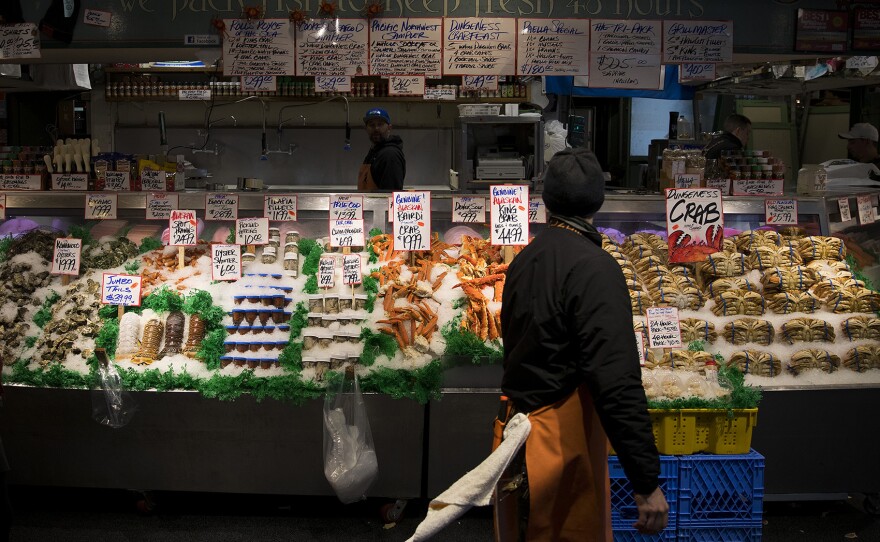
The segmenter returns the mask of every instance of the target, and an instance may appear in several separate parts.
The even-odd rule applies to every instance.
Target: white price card
[[[274,195],[264,197],[264,216],[272,221],[297,221],[297,196],[293,195]]]
[[[51,190],[58,190],[84,191],[88,190],[88,173],[53,173],[51,176]]]
[[[857,206],[859,222],[860,225],[866,225],[875,222],[876,218],[872,202],[872,196],[868,195],[857,196]]]
[[[850,204],[849,203],[849,198],[844,197],[838,199],[838,205],[840,210],[841,222],[847,222],[852,220]]]
[[[452,200],[453,204],[452,222],[463,223],[486,223],[486,198],[481,196],[453,196]]]
[[[362,283],[362,259],[360,254],[349,254],[343,256],[342,282],[346,285],[358,285]]]
[[[653,307],[647,309],[647,324],[649,343],[649,347],[654,348],[678,348],[682,346],[680,328],[679,316],[678,309],[674,307]]]
[[[141,191],[167,191],[166,175],[166,171],[147,169],[143,169],[141,173]]]
[[[716,71],[714,63],[690,63],[679,65],[679,83],[705,81],[712,81],[716,79]]]
[[[752,195],[756,196],[775,195],[782,195],[784,179],[734,179],[732,182],[732,195]]]
[[[211,244],[212,273],[212,280],[218,281],[234,281],[241,279],[241,249],[240,245],[219,244]]]
[[[0,220],[5,220],[6,216],[6,195],[4,194],[0,194]]]
[[[769,199],[765,201],[765,216],[767,225],[797,225],[797,201],[792,199]]]
[[[111,27],[112,16],[111,12],[87,8],[84,10],[83,23],[87,25],[102,27]]]
[[[666,189],[666,217],[670,263],[695,262],[704,261],[708,255],[723,250],[723,224],[722,197],[718,189],[696,188],[694,189]]]
[[[425,92],[425,76],[421,75],[393,75],[389,77],[388,96],[423,96]]]
[[[117,194],[96,194],[92,193],[86,195],[85,210],[85,214],[84,218],[87,220],[94,220],[117,219],[117,206],[118,198]]]
[[[528,245],[528,205],[529,199],[528,188],[524,186],[504,185],[491,185],[490,190],[490,233],[492,245]]]
[[[238,216],[239,196],[234,194],[207,194],[205,203],[206,215],[205,219],[208,221],[226,221],[237,220]]]
[[[546,206],[541,196],[531,196],[529,199],[529,223],[540,223],[542,224],[547,222],[547,217]]]
[[[71,275],[75,276],[79,274],[81,259],[82,239],[56,238],[53,256],[51,274]]]
[[[330,241],[331,247],[365,247],[364,220],[330,220]]]
[[[171,213],[169,220],[169,227],[170,235],[168,244],[171,246],[191,246],[197,244],[197,219],[195,210],[180,210],[174,209]]]
[[[102,279],[102,291],[101,300],[102,304],[133,306],[139,306],[141,302],[141,289],[142,283],[140,275],[135,275],[104,273]]]
[[[644,367],[646,363],[645,347],[644,342],[644,335],[640,331],[636,331],[635,334],[636,344],[639,358],[639,362],[640,366]]]
[[[363,220],[364,197],[355,195],[332,195],[330,198],[330,220]]]
[[[328,256],[319,258],[319,264],[317,280],[319,288],[325,289],[334,288],[335,271],[335,258],[331,256]]]
[[[40,58],[41,56],[39,35],[35,24],[31,23],[21,23],[17,24],[4,24],[0,25],[0,60],[26,58]]]
[[[323,76],[317,75],[319,76],[315,76],[315,92],[327,93],[340,92],[351,92],[351,77],[345,75]]]
[[[146,198],[146,220],[169,220],[171,217],[171,212],[179,207],[179,196],[176,194],[160,193],[147,193]]]
[[[706,183],[706,188],[719,189],[722,195],[730,195],[730,179],[708,179],[704,182]]]
[[[131,191],[130,175],[129,172],[113,171],[106,171],[104,175],[104,189],[110,191]]]
[[[456,88],[440,87],[427,87],[422,99],[429,100],[452,101],[456,99]]]
[[[178,89],[178,100],[183,101],[206,101],[211,99],[211,89]]]
[[[393,250],[400,251],[419,251],[430,250],[431,241],[430,237],[431,227],[431,202],[430,191],[413,191],[411,192],[393,192],[392,196],[393,204],[392,214],[394,218],[393,225]]]
[[[236,222],[236,240],[239,245],[263,245],[268,244],[269,234],[269,219],[265,217],[259,218],[250,218],[238,219]]]
[[[33,191],[42,189],[42,175],[22,174],[4,174],[0,176],[0,189],[5,190],[29,190]]]
[[[701,175],[697,174],[676,174],[674,182],[675,182],[675,188],[699,188]]]
[[[494,75],[464,75],[462,78],[462,90],[497,90],[498,86],[498,76]]]
[[[272,92],[276,91],[277,85],[276,77],[271,75],[246,75],[241,77],[241,81],[242,91],[247,92]]]

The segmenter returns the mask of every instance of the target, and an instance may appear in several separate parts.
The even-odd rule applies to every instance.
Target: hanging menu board
[[[365,75],[368,67],[368,26],[366,21],[359,19],[327,19],[323,20],[305,21],[298,26],[295,40],[297,76]]]
[[[733,63],[733,21],[696,21],[664,20],[663,25],[663,63],[667,64],[692,63]]]
[[[294,75],[293,42],[293,28],[288,20],[280,19],[224,19],[225,27],[223,43],[223,57],[224,75]]]
[[[517,48],[517,75],[563,76],[572,75],[587,75],[587,53],[590,37],[590,21],[586,19],[518,19]]]
[[[849,16],[847,11],[840,11],[805,9],[799,9],[797,16],[795,51],[836,52],[843,52],[847,47],[848,24]]]
[[[852,48],[856,50],[875,50],[880,49],[880,9],[854,9],[854,19],[852,43]]]
[[[377,75],[419,74],[431,77],[439,77],[442,72],[442,18],[375,18],[370,21],[369,38],[369,74]]]
[[[473,17],[471,18],[444,18],[444,50],[443,57],[444,75],[512,75],[516,73],[516,57],[515,53],[516,37],[516,20],[511,18],[493,18]]]
[[[660,21],[603,20],[591,20],[589,75],[588,86],[594,88],[618,88],[652,90],[661,88],[661,26]]]

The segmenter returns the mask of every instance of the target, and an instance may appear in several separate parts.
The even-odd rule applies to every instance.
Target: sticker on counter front
[[[453,196],[452,201],[453,205],[452,222],[457,223],[486,223],[486,198],[481,196]]]
[[[275,196],[264,196],[264,216],[272,221],[297,221],[297,196],[293,195],[277,195]]]
[[[682,346],[680,328],[679,316],[678,309],[674,307],[655,307],[647,309],[647,324],[649,344],[649,348],[678,348]]]
[[[178,100],[183,101],[203,101],[211,99],[211,89],[178,89]]]
[[[211,244],[212,273],[212,280],[218,281],[234,281],[241,279],[241,249],[240,245],[219,244]]]
[[[543,224],[547,222],[546,206],[543,200],[542,196],[531,196],[529,199],[529,223],[538,223]]]
[[[674,180],[675,184],[675,188],[698,188],[700,183],[701,176],[698,174],[676,174]]]
[[[719,189],[722,195],[730,195],[730,179],[705,179],[706,188]]]
[[[166,172],[164,171],[148,169],[143,169],[141,173],[141,191],[163,191],[167,190],[166,177]]]
[[[360,285],[362,282],[362,260],[360,254],[349,254],[343,256],[342,280],[344,285]]]
[[[644,342],[644,336],[642,332],[638,331],[635,332],[636,344],[639,357],[639,362],[640,366],[644,367],[646,363],[645,347]]]
[[[180,210],[174,209],[171,213],[169,221],[169,227],[170,235],[168,244],[171,246],[191,246],[197,244],[197,219],[195,210]]]
[[[849,203],[849,198],[844,197],[838,199],[838,205],[840,210],[841,222],[848,222],[852,220],[850,204]]]
[[[353,195],[332,195],[330,198],[330,220],[363,220],[364,197]]]
[[[110,191],[131,191],[130,174],[131,173],[122,171],[106,171],[104,175],[104,189]]]
[[[416,96],[420,97],[424,95],[425,91],[425,76],[421,75],[393,75],[389,77],[388,92],[388,96]]]
[[[765,217],[767,225],[797,225],[797,201],[792,199],[769,199],[765,201]]]
[[[528,244],[529,221],[528,210],[529,201],[528,188],[524,186],[500,185],[491,185],[490,190],[490,241],[492,245],[524,245]]]
[[[41,56],[39,35],[35,24],[31,23],[21,23],[17,24],[4,24],[0,25],[0,60],[31,58],[40,58]]]
[[[330,241],[331,247],[361,247],[365,246],[364,224],[364,220],[330,220]]]
[[[241,87],[243,92],[272,92],[276,91],[277,85],[277,80],[275,76],[269,75],[247,75],[241,77]]]
[[[392,196],[393,208],[392,213],[394,217],[393,226],[393,250],[400,251],[419,251],[430,250],[431,241],[430,237],[431,229],[431,204],[430,191],[413,191],[411,192],[393,192]]]
[[[141,291],[142,279],[140,275],[135,275],[104,273],[102,279],[102,291],[101,300],[102,304],[132,306],[140,306],[141,300]]]
[[[5,220],[6,216],[6,198],[5,194],[0,194],[0,220]]]
[[[53,173],[51,176],[51,190],[58,190],[83,191],[88,190],[88,179],[89,175],[86,173]]]
[[[329,257],[321,257],[319,260],[318,277],[317,275],[318,287],[324,289],[334,288],[335,270],[335,258],[331,256]]]
[[[665,189],[666,219],[670,263],[683,263],[705,261],[708,255],[722,250],[723,242],[723,217],[721,192],[716,189],[697,188],[693,189]]]
[[[761,196],[776,195],[783,195],[783,185],[784,181],[780,179],[732,179],[732,195],[738,195]]]
[[[177,194],[157,193],[148,193],[146,197],[146,220],[169,220],[171,217],[171,212],[179,207],[179,197]]]
[[[205,206],[206,212],[205,219],[208,221],[224,221],[237,220],[238,216],[239,196],[234,194],[207,194]]]
[[[56,238],[53,256],[51,274],[71,275],[75,276],[79,274],[81,258],[82,240],[80,239]]]
[[[315,92],[321,92],[325,93],[336,92],[351,92],[351,76],[337,75],[339,76],[315,76]]]
[[[269,219],[265,217],[253,218],[238,219],[236,222],[236,240],[238,244],[245,245],[263,245],[268,244],[269,232]]]
[[[110,12],[87,8],[84,10],[83,23],[88,25],[102,27],[108,27],[111,25],[112,15]]]
[[[30,190],[34,191],[42,189],[42,175],[22,174],[2,174],[0,177],[0,189],[5,190]]]
[[[494,75],[466,75],[462,77],[462,90],[498,90],[498,76]]]
[[[85,204],[85,214],[84,218],[87,220],[96,220],[117,219],[117,208],[118,196],[115,194],[87,194]]]
[[[872,202],[872,196],[868,195],[857,196],[857,207],[859,222],[860,225],[866,225],[875,222],[876,218]]]

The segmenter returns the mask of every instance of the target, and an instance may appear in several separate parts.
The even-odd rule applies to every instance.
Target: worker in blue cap
[[[406,171],[406,162],[402,147],[403,143],[400,137],[391,134],[392,125],[389,113],[381,108],[371,108],[364,117],[365,128],[372,145],[361,166],[358,173],[358,190],[364,191],[387,190],[402,190]]]

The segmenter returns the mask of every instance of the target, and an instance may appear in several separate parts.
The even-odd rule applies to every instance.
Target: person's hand
[[[639,516],[637,521],[633,524],[633,528],[643,534],[655,534],[660,532],[667,526],[669,507],[662,490],[658,487],[650,495],[643,495],[635,494],[634,497],[637,507]]]

